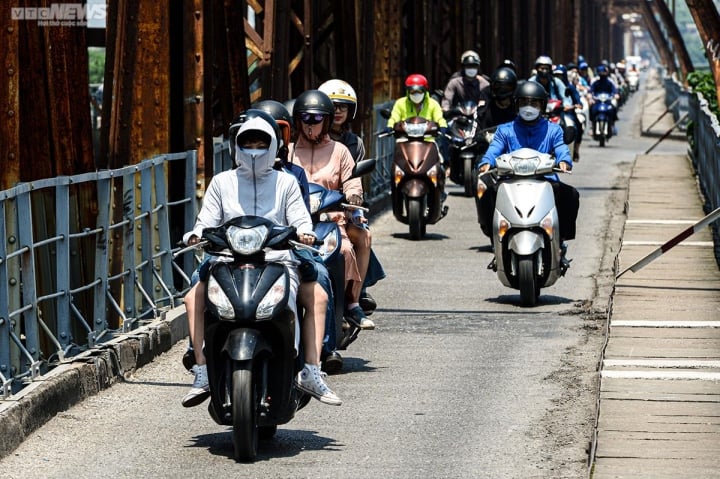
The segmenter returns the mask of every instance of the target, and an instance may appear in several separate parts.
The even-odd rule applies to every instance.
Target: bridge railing
[[[705,199],[706,214],[720,207],[720,124],[716,115],[710,111],[707,101],[701,93],[697,92],[689,97],[690,139],[690,154],[699,179],[700,187]],[[720,266],[720,221],[715,221],[712,225],[716,260]]]

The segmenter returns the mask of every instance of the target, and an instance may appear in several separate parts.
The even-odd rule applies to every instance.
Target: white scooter
[[[498,179],[498,188],[493,220],[494,267],[502,284],[508,287],[520,290],[521,302],[524,306],[534,306],[539,298],[541,288],[552,286],[567,270],[568,263],[562,256],[558,216],[552,184],[545,176],[560,171],[554,165],[554,157],[526,147],[498,157],[496,171]]]

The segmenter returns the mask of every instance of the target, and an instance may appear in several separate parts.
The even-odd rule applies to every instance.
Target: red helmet
[[[405,87],[408,89],[413,89],[421,87],[425,90],[429,90],[429,84],[426,77],[421,74],[411,74],[406,78],[405,83]]]

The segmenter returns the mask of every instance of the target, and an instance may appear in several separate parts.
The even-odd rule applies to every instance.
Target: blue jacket
[[[601,77],[591,84],[589,92],[592,94],[608,93],[614,96],[617,94],[617,88],[614,82],[607,77]]]
[[[523,148],[530,148],[545,153],[554,154],[556,158],[555,162],[556,166],[561,162],[566,162],[572,169],[572,160],[569,148],[564,142],[562,128],[542,117],[536,121],[529,124],[523,121],[519,117],[512,121],[498,126],[491,143],[482,158],[478,166],[489,164],[492,169],[496,166],[496,158],[502,154],[508,153]],[[549,175],[548,179],[558,180],[557,175]]]

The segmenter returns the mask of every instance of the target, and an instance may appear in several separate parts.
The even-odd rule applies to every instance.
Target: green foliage
[[[710,110],[717,115],[719,114],[717,94],[716,86],[711,72],[707,71],[695,71],[688,74],[687,81],[693,92],[700,92],[708,102]]]
[[[105,48],[91,47],[88,50],[89,83],[92,84],[103,83],[105,70]]]

